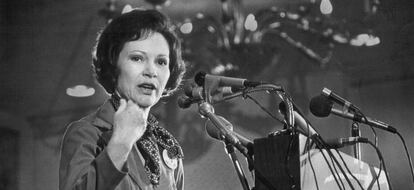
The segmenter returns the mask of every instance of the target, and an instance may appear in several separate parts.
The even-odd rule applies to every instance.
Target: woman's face
[[[141,39],[134,41],[127,42],[121,51],[117,62],[117,66],[119,70],[119,74],[117,84],[117,89],[122,96],[133,101],[138,105],[144,108],[151,107],[158,102],[164,90],[170,75],[169,64],[169,46],[165,38],[159,33],[156,32],[151,34],[145,39]]]

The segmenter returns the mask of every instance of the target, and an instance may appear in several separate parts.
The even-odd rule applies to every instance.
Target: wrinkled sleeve
[[[125,164],[121,172],[115,167],[108,154],[106,148],[102,148],[98,146],[98,142],[100,134],[100,130],[87,122],[78,121],[74,123],[70,124],[63,138],[61,149],[61,155],[59,173],[59,190],[70,190],[74,189],[79,190],[106,190],[115,189],[116,187],[127,173],[128,169]]]
[[[179,159],[178,168],[177,168],[175,173],[175,177],[177,188],[177,190],[184,190],[184,172],[183,163],[182,159]]]

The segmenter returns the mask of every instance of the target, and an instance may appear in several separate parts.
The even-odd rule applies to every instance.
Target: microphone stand
[[[357,160],[358,164],[358,167],[360,171],[362,170],[363,166],[361,160],[362,162],[361,153],[361,143],[355,143],[357,144],[353,145],[353,152],[354,156]],[[353,122],[351,128],[351,137],[361,137],[361,132],[360,128],[359,123],[355,122]],[[360,180],[359,178],[358,180]]]
[[[240,143],[238,138],[228,129],[225,126],[221,121],[214,113],[214,109],[212,105],[207,102],[203,101],[199,103],[199,113],[203,116],[208,118],[217,128],[224,137],[224,141],[226,145],[226,149],[232,161],[244,190],[250,190],[249,187],[247,180],[237,158],[237,156],[234,150],[234,146],[235,147],[239,150],[245,150]],[[242,151],[243,154],[247,151]]]
[[[233,165],[235,169],[244,190],[250,190],[248,183],[243,170],[240,165],[239,160],[238,162],[237,156],[234,150],[234,146],[231,143],[225,142],[225,145],[226,151],[233,163]]]

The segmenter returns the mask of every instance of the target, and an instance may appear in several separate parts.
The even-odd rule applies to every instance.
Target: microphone
[[[233,125],[227,120],[223,117],[222,116],[218,116],[219,119],[224,125],[231,133],[238,138],[241,144],[242,145],[248,149],[249,151],[253,149],[253,142],[247,138],[233,131]],[[215,139],[221,140],[225,140],[225,137],[210,120],[207,120],[205,124],[205,128],[209,136]]]
[[[184,84],[183,90],[185,95],[179,97],[177,101],[179,107],[183,109],[185,109],[189,107],[194,103],[200,102],[200,101],[205,99],[204,90],[203,92],[203,87],[197,85],[193,83],[189,83],[185,85]],[[220,87],[213,92],[211,94],[212,98],[211,96],[212,103],[218,102],[226,98],[227,97],[236,93],[242,89],[237,89],[233,87],[223,86],[225,87]]]
[[[295,126],[297,127],[296,130],[297,130],[304,135],[312,139],[314,137],[319,135],[316,131],[306,119],[300,114],[296,111],[293,111],[294,116]],[[286,107],[283,101],[279,105],[279,111],[283,114],[285,114],[286,110]]]
[[[204,99],[203,90],[203,88],[198,86],[197,85],[193,83],[189,83],[189,84],[184,85],[183,90],[185,95],[191,98],[198,99]]]
[[[209,103],[205,102],[199,104],[199,113],[204,116],[208,118],[214,125],[219,132],[220,132],[220,136],[223,136],[224,141],[225,140],[226,144],[230,144],[237,148],[237,149],[247,157],[249,156],[245,148],[240,141],[240,140],[234,133],[231,129],[232,129],[232,125],[227,121],[222,120],[220,116],[214,114],[214,109]]]
[[[185,95],[178,97],[177,102],[178,106],[183,109],[189,108],[193,103],[196,103],[204,99],[203,94],[203,88],[196,85],[192,83],[187,83],[189,84],[184,85],[183,90]]]
[[[329,89],[325,87],[322,91],[322,94],[327,97],[331,100],[343,106],[348,110],[355,112],[358,112],[360,109],[347,100],[338,95]]]
[[[396,129],[390,125],[381,121],[376,120],[368,117],[364,117],[363,115],[358,112],[354,114],[352,114],[348,112],[344,112],[337,109],[333,108],[333,105],[329,98],[326,97],[322,95],[312,98],[310,102],[310,110],[315,116],[320,117],[326,117],[331,113],[338,116],[345,118],[350,119],[354,121],[362,123],[381,129],[394,133],[398,133]]]
[[[368,139],[363,137],[349,137],[347,138],[341,138],[333,139],[329,139],[325,141],[326,144],[324,145],[328,146],[328,148],[334,149],[341,148],[345,146],[351,145],[355,145],[357,143],[367,143],[368,141]]]
[[[228,121],[224,117],[212,114],[208,114],[210,119],[206,121],[205,126],[207,132],[210,137],[220,140],[225,142],[227,150],[227,154],[228,152],[230,156],[234,161],[235,156],[234,151],[229,151],[231,150],[228,145],[229,143],[235,147],[246,157],[250,171],[254,169],[253,164],[253,159],[254,151],[253,142],[247,138],[233,131],[233,125]]]
[[[229,77],[211,75],[204,72],[199,72],[195,75],[194,79],[197,85],[202,86],[206,83],[216,87],[221,87],[225,86],[232,87],[237,89],[241,89],[247,87],[255,87],[264,83],[260,82],[250,81],[246,79]]]

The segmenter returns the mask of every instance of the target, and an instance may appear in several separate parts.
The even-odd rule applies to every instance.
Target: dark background
[[[57,189],[58,183],[59,144],[67,124],[91,112],[108,97],[94,81],[91,71],[91,52],[98,32],[107,21],[97,12],[105,8],[106,1],[56,0],[2,0],[0,4],[0,117],[1,124],[0,187],[6,189]],[[346,1],[332,0],[334,10],[331,19],[346,20],[348,30],[354,33],[370,30],[380,37],[381,43],[373,47],[341,45],[334,46],[332,59],[325,66],[309,58],[283,40],[271,36],[262,43],[233,46],[230,51],[224,51],[214,44],[215,38],[194,28],[192,35],[179,34],[184,39],[185,55],[190,70],[185,79],[190,80],[198,69],[210,72],[217,65],[230,63],[238,68],[222,74],[282,84],[305,113],[322,136],[331,138],[348,136],[351,122],[333,116],[326,119],[317,118],[308,112],[309,100],[320,93],[323,87],[328,87],[359,106],[366,115],[392,124],[405,137],[410,152],[414,151],[413,129],[414,119],[414,63],[414,41],[413,2],[408,0],[381,0],[377,15],[366,16],[362,0],[352,0]],[[154,110],[168,129],[175,134],[184,147],[185,163],[186,189],[242,189],[232,166],[220,143],[209,138],[204,131],[204,120],[198,116],[196,106],[186,110],[176,108],[176,99],[180,93],[159,104]],[[266,136],[270,132],[280,130],[283,126],[271,119],[259,108],[249,100],[238,99],[215,107],[216,111],[234,124],[235,130],[253,139]],[[394,189],[412,189],[413,185],[407,160],[401,143],[397,136],[377,129],[379,145],[384,157]],[[197,13],[201,12],[220,21],[220,1],[186,0],[171,0],[170,5],[161,9],[179,26],[186,19],[194,19]],[[291,0],[258,0],[243,1],[245,15],[274,6],[295,12],[301,4],[309,4],[309,1]],[[316,51],[323,52],[326,43],[312,35],[286,28],[286,32]],[[84,83],[97,89],[94,96],[76,99],[65,94],[66,88]],[[276,111],[279,99],[275,96],[258,93],[255,97],[270,110]],[[378,160],[374,150],[368,146],[363,146],[362,159],[371,165],[378,166]],[[152,7],[146,1],[119,1],[119,6],[126,5]],[[362,125],[362,135],[374,140],[371,129]],[[350,153],[350,148],[344,148],[343,152]],[[318,7],[314,5],[312,10],[318,11]]]

